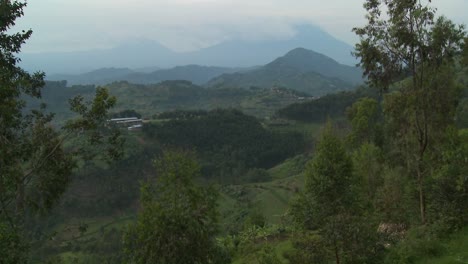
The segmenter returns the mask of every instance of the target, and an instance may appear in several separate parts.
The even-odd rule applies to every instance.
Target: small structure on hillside
[[[131,131],[134,130],[138,130],[142,128],[143,126],[143,120],[139,118],[135,117],[127,117],[125,118],[115,118],[107,120],[108,124],[111,126],[123,128],[126,128]]]

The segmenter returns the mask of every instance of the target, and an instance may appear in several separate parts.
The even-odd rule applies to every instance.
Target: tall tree
[[[191,153],[172,151],[168,151],[159,159],[154,162],[159,173],[156,181],[144,184],[141,189],[141,210],[138,216],[138,221],[128,229],[124,237],[124,251],[127,263],[163,263],[167,264],[208,263],[222,263],[214,236],[217,232],[217,193],[214,189],[199,187],[193,181],[195,177],[200,176],[200,167]]]
[[[305,230],[317,232],[320,238],[308,241],[312,244],[321,244],[313,246],[323,252],[316,252],[308,262],[318,259],[334,259],[336,263],[365,263],[367,259],[373,257],[373,246],[372,232],[369,228],[371,220],[363,221],[362,217],[363,212],[356,186],[357,181],[353,174],[353,166],[351,158],[347,153],[341,140],[332,130],[331,125],[327,124],[325,131],[318,145],[313,158],[308,164],[305,172],[306,176],[305,190],[301,197],[292,205],[291,212],[295,221]]]
[[[371,85],[385,91],[392,87],[393,92],[385,98],[385,110],[394,129],[392,137],[398,139],[398,145],[407,152],[405,156],[409,173],[413,174],[419,198],[419,211],[421,223],[426,223],[426,197],[425,188],[435,144],[441,139],[447,126],[453,122],[455,89],[454,75],[452,67],[454,58],[459,53],[465,33],[463,26],[457,26],[447,19],[443,17],[436,18],[434,9],[418,0],[367,0],[364,5],[368,13],[366,17],[368,21],[367,25],[361,28],[354,28],[353,31],[360,37],[360,41],[356,46],[355,56],[361,59],[360,64]]]
[[[41,98],[41,89],[44,84],[44,73],[37,73],[31,74],[18,67],[19,58],[16,57],[25,41],[31,36],[32,30],[9,34],[10,30],[15,24],[15,20],[23,15],[23,9],[27,3],[17,1],[4,0],[0,2],[0,257],[1,263],[23,263],[26,259],[27,243],[22,243],[24,216],[50,209],[61,196],[65,190],[70,178],[77,156],[86,153],[86,157],[93,157],[92,152],[86,151],[86,146],[96,146],[106,142],[111,144],[106,147],[111,157],[119,154],[117,146],[121,141],[118,133],[108,134],[103,125],[107,112],[115,103],[116,99],[108,94],[107,90],[100,88],[96,90],[96,96],[91,102],[87,102],[81,97],[77,97],[70,101],[72,109],[80,117],[69,121],[62,131],[56,129],[52,122],[54,115],[46,112],[45,105],[41,105],[40,109],[28,110],[24,98],[29,96],[37,99]],[[82,143],[70,149],[64,148],[64,141],[71,138],[79,139]]]

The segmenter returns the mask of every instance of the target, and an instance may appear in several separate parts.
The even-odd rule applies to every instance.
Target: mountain
[[[125,68],[146,68],[156,66],[166,68],[174,67],[180,65],[189,65],[193,64],[204,65],[213,65],[223,67],[248,67],[256,65],[263,65],[275,59],[280,54],[284,54],[295,47],[303,47],[323,54],[343,64],[354,65],[356,61],[351,54],[353,47],[344,42],[337,39],[320,28],[313,25],[299,25],[294,28],[296,34],[288,39],[269,39],[253,41],[236,38],[231,39],[213,46],[190,52],[177,53],[155,41],[149,40],[136,40],[108,49],[73,52],[41,53],[21,53],[21,66],[29,71],[43,70],[48,74],[67,73],[75,74],[88,72],[94,69],[110,67]]]
[[[55,81],[66,80],[69,85],[73,85],[82,84],[82,85],[93,84],[99,85],[109,83],[114,81],[119,80],[124,76],[125,76],[137,73],[127,68],[103,68],[96,70],[77,75],[69,74],[57,74],[46,76],[46,80]]]
[[[215,65],[229,67],[244,67],[254,65],[263,65],[277,58],[279,54],[283,54],[297,47],[303,47],[323,54],[343,64],[354,65],[358,62],[350,53],[355,49],[348,44],[337,39],[328,33],[318,27],[311,25],[300,25],[295,27],[296,34],[290,39],[265,40],[259,41],[250,41],[235,39],[221,43],[217,45],[194,52],[186,54],[186,57],[198,64],[207,65]]]
[[[137,84],[148,84],[157,83],[170,80],[186,80],[199,85],[203,84],[216,77],[222,74],[235,72],[245,70],[240,68],[228,68],[193,65],[188,65],[186,66],[179,66],[169,69],[163,69],[148,73],[131,70],[127,68],[104,68],[78,75],[68,75],[60,74],[48,76],[47,79],[52,81],[67,80],[69,85],[81,85],[94,84],[99,85],[108,84],[117,81],[126,81]]]
[[[154,41],[148,40],[135,40],[115,47],[110,49],[101,49],[72,52],[31,53],[24,53],[20,54],[22,67],[29,71],[36,71],[40,70],[50,74],[66,73],[69,74],[79,74],[102,68],[109,68],[113,67],[120,68],[142,68],[167,65],[178,55],[173,51]]]
[[[238,87],[247,88],[252,86],[265,88],[272,87],[284,87],[308,93],[315,96],[319,96],[338,91],[352,89],[355,85],[363,82],[362,77],[362,71],[358,68],[341,64],[322,54],[302,48],[296,48],[285,55],[271,62],[260,68],[247,72],[228,74],[224,74],[209,81],[206,86],[211,88]]]
[[[315,72],[327,77],[336,78],[354,84],[362,83],[362,70],[356,67],[352,67],[338,63],[338,62],[320,53],[303,48],[297,48],[290,51],[285,55],[266,65],[265,67],[272,68],[294,68],[301,72]]]

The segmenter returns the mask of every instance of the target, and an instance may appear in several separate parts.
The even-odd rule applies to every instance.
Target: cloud
[[[20,21],[17,28],[33,28],[35,33],[25,48],[29,51],[66,50],[79,50],[104,47],[111,47],[134,38],[144,38],[158,41],[175,50],[191,50],[211,45],[230,38],[242,38],[254,40],[265,38],[287,38],[294,34],[293,25],[301,23],[315,23],[339,38],[352,44],[357,39],[351,31],[352,26],[364,24],[364,11],[362,7],[363,0],[356,1],[344,0],[191,0],[85,0],[75,1],[53,0],[42,0],[40,1],[29,1],[25,14],[25,18]],[[463,10],[468,10],[468,1],[464,0],[440,1],[432,1],[449,17],[454,16],[457,22],[467,22]]]

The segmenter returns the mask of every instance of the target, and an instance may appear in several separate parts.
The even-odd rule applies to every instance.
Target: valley
[[[381,263],[385,264],[468,263],[468,36],[465,26],[437,13],[442,4],[431,1],[361,1],[361,7],[348,1],[329,2],[221,1],[126,1],[36,2],[0,0],[0,264],[96,264],[101,263],[154,264],[342,264]],[[40,37],[35,38],[28,26],[30,15]]]

